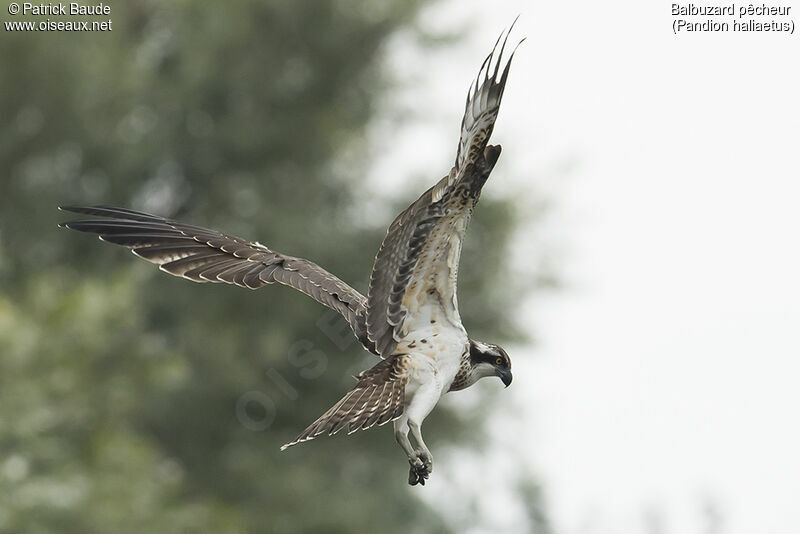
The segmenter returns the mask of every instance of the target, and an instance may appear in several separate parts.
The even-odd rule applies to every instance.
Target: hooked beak
[[[497,375],[501,380],[504,384],[506,388],[511,384],[513,377],[511,371],[507,369],[501,369],[497,368]]]

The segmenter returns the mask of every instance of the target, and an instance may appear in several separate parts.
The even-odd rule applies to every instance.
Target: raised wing
[[[367,339],[365,317],[365,297],[340,279],[311,261],[275,252],[263,245],[208,229],[128,209],[102,206],[90,207],[63,206],[61,210],[98,217],[94,219],[65,222],[61,226],[84,232],[99,234],[100,239],[126,247],[138,256],[159,266],[162,271],[197,282],[227,283],[250,289],[256,289],[275,282],[295,288],[322,304],[340,313],[347,321],[356,336],[369,351],[376,352],[374,344]]]
[[[475,204],[486,181],[500,154],[500,147],[487,145],[498,113],[513,55],[513,51],[500,71],[509,30],[505,36],[501,35],[492,51],[483,63],[476,79],[468,93],[455,166],[447,175],[397,217],[390,227],[375,260],[367,301],[367,336],[375,345],[378,353],[384,357],[392,354],[398,344],[412,329],[429,327],[438,321],[446,321],[461,329],[456,293],[458,267],[462,242]]]

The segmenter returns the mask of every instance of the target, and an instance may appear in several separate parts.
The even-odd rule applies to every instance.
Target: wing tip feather
[[[509,55],[505,58],[505,49],[512,31],[521,16],[517,15],[511,25],[500,33],[491,51],[482,63],[477,76],[470,85],[467,95],[467,100],[461,126],[462,132],[456,157],[455,167],[460,169],[466,164],[471,145],[475,142],[488,142],[497,116],[514,54],[525,38],[519,41]],[[477,134],[481,130],[485,132],[484,138],[476,140]],[[502,63],[506,65],[500,70]]]

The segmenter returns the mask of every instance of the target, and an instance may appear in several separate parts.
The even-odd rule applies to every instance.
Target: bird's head
[[[507,388],[512,383],[511,362],[507,353],[499,346],[478,341],[470,340],[470,357],[473,367],[473,375],[478,379],[489,376],[498,376]]]

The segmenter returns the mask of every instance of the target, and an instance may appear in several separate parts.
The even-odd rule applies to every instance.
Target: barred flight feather
[[[71,221],[59,225],[75,230],[98,234],[102,240],[129,248],[136,255],[159,266],[162,271],[197,282],[228,283],[251,289],[256,289],[275,282],[295,288],[321,303],[340,313],[347,321],[356,336],[369,351],[378,354],[374,345],[366,336],[366,298],[340,279],[311,261],[278,253],[258,243],[227,235],[217,231],[124,208],[103,206],[87,207],[63,206],[61,210],[98,217],[94,219]]]
[[[405,355],[397,355],[381,362],[359,375],[357,385],[331,408],[310,425],[294,440],[282,446],[282,451],[296,444],[311,440],[323,434],[333,435],[346,427],[348,434],[377,425],[383,425],[400,417],[404,410],[405,388],[408,382],[408,371],[409,357]]]

